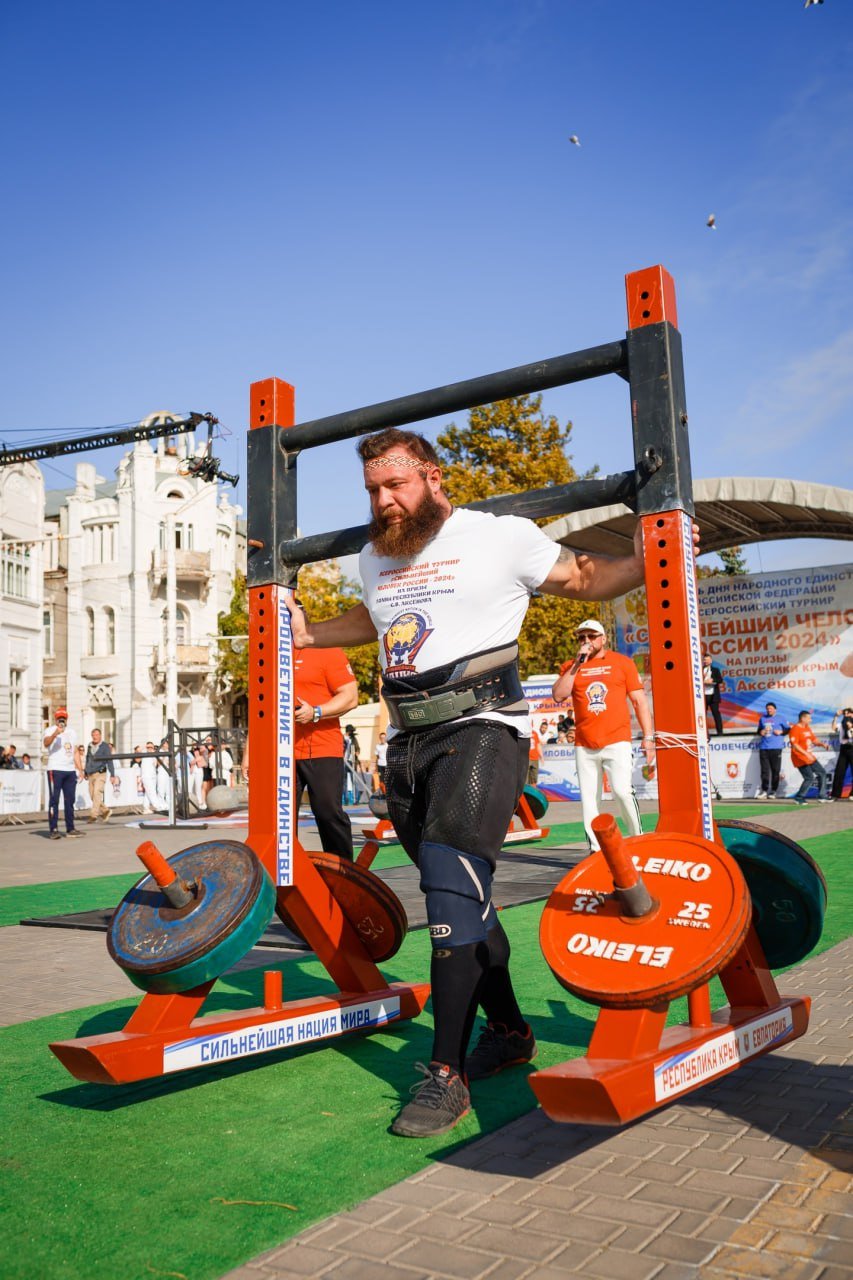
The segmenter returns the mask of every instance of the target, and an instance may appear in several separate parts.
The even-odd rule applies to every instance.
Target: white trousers
[[[598,749],[592,749],[576,746],[575,757],[582,809],[582,816],[591,849],[597,851],[599,846],[591,827],[592,820],[601,812],[604,773],[607,773],[611,793],[616,804],[617,812],[624,820],[631,835],[641,835],[640,813],[632,781],[632,743],[623,741]]]

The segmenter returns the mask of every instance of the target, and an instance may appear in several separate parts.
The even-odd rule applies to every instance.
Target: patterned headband
[[[429,465],[421,460],[404,455],[385,455],[365,461],[363,465],[365,470],[375,470],[383,467],[395,465],[405,467],[414,468],[425,471]]]

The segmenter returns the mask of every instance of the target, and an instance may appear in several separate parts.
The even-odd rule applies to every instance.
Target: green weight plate
[[[168,859],[181,879],[198,885],[194,902],[181,909],[172,908],[150,874],[145,876],[123,897],[112,918],[106,942],[111,956],[137,986],[159,994],[186,991],[222,974],[254,947],[269,923],[275,907],[275,886],[249,846],[233,841],[210,841],[183,851]]]
[[[542,819],[547,811],[549,803],[547,798],[543,792],[537,788],[531,785],[525,785],[523,793],[529,804],[534,817],[538,822]]]
[[[827,899],[826,882],[818,866],[806,851],[786,836],[760,825],[738,820],[720,820],[717,825],[724,848],[738,863],[746,881],[753,904],[753,918],[757,933],[771,969],[781,968],[798,962],[811,952],[821,936]]]

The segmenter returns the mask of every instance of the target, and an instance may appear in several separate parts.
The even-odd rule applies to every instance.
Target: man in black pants
[[[713,662],[708,651],[704,649],[702,653],[703,683],[706,709],[713,718],[717,735],[722,735],[723,727],[720,707],[723,678],[722,672],[719,666]]]
[[[789,732],[791,727],[785,718],[778,715],[776,704],[770,701],[766,705],[765,714],[759,717],[758,726],[759,743],[760,787],[755,798],[774,799],[779,785],[784,738]]]
[[[427,1138],[452,1128],[471,1109],[468,1082],[535,1057],[535,1039],[519,1008],[509,974],[509,944],[491,902],[491,878],[526,776],[531,724],[518,673],[516,640],[533,592],[587,600],[613,598],[642,584],[642,543],[638,528],[633,555],[617,559],[575,554],[552,542],[530,520],[453,508],[441,488],[441,471],[433,445],[415,433],[390,429],[362,439],[358,445],[373,518],[359,567],[366,600],[339,617],[311,624],[290,601],[294,642],[298,647],[364,644],[379,639],[384,695],[391,723],[386,780],[389,814],[409,856],[417,865],[426,902],[432,953],[430,973],[435,1030],[431,1062],[416,1065],[424,1076],[391,1127],[394,1134]],[[471,1057],[466,1052],[478,1004],[484,1009],[488,1023]]]
[[[74,809],[77,781],[83,777],[83,753],[75,732],[67,727],[68,713],[64,707],[59,707],[55,714],[55,724],[44,736],[44,746],[48,751],[47,770],[49,789],[49,837],[54,840],[62,838],[58,828],[60,804],[64,806],[64,817],[67,837],[78,838],[83,834],[75,830]]]
[[[831,732],[838,735],[839,743],[839,755],[835,767],[832,786],[832,800],[840,800],[848,767],[851,773],[851,781],[853,781],[853,708],[847,707],[837,711],[833,717],[831,728]],[[853,800],[853,788],[848,798]]]

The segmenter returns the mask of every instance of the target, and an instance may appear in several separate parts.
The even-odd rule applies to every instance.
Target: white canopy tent
[[[733,546],[766,541],[797,538],[853,539],[853,491],[832,486],[779,478],[723,477],[694,481],[694,501],[697,520],[701,529],[703,554]],[[632,540],[636,517],[623,503],[563,517],[550,523],[545,530],[549,537],[574,550],[620,555],[626,553]]]

